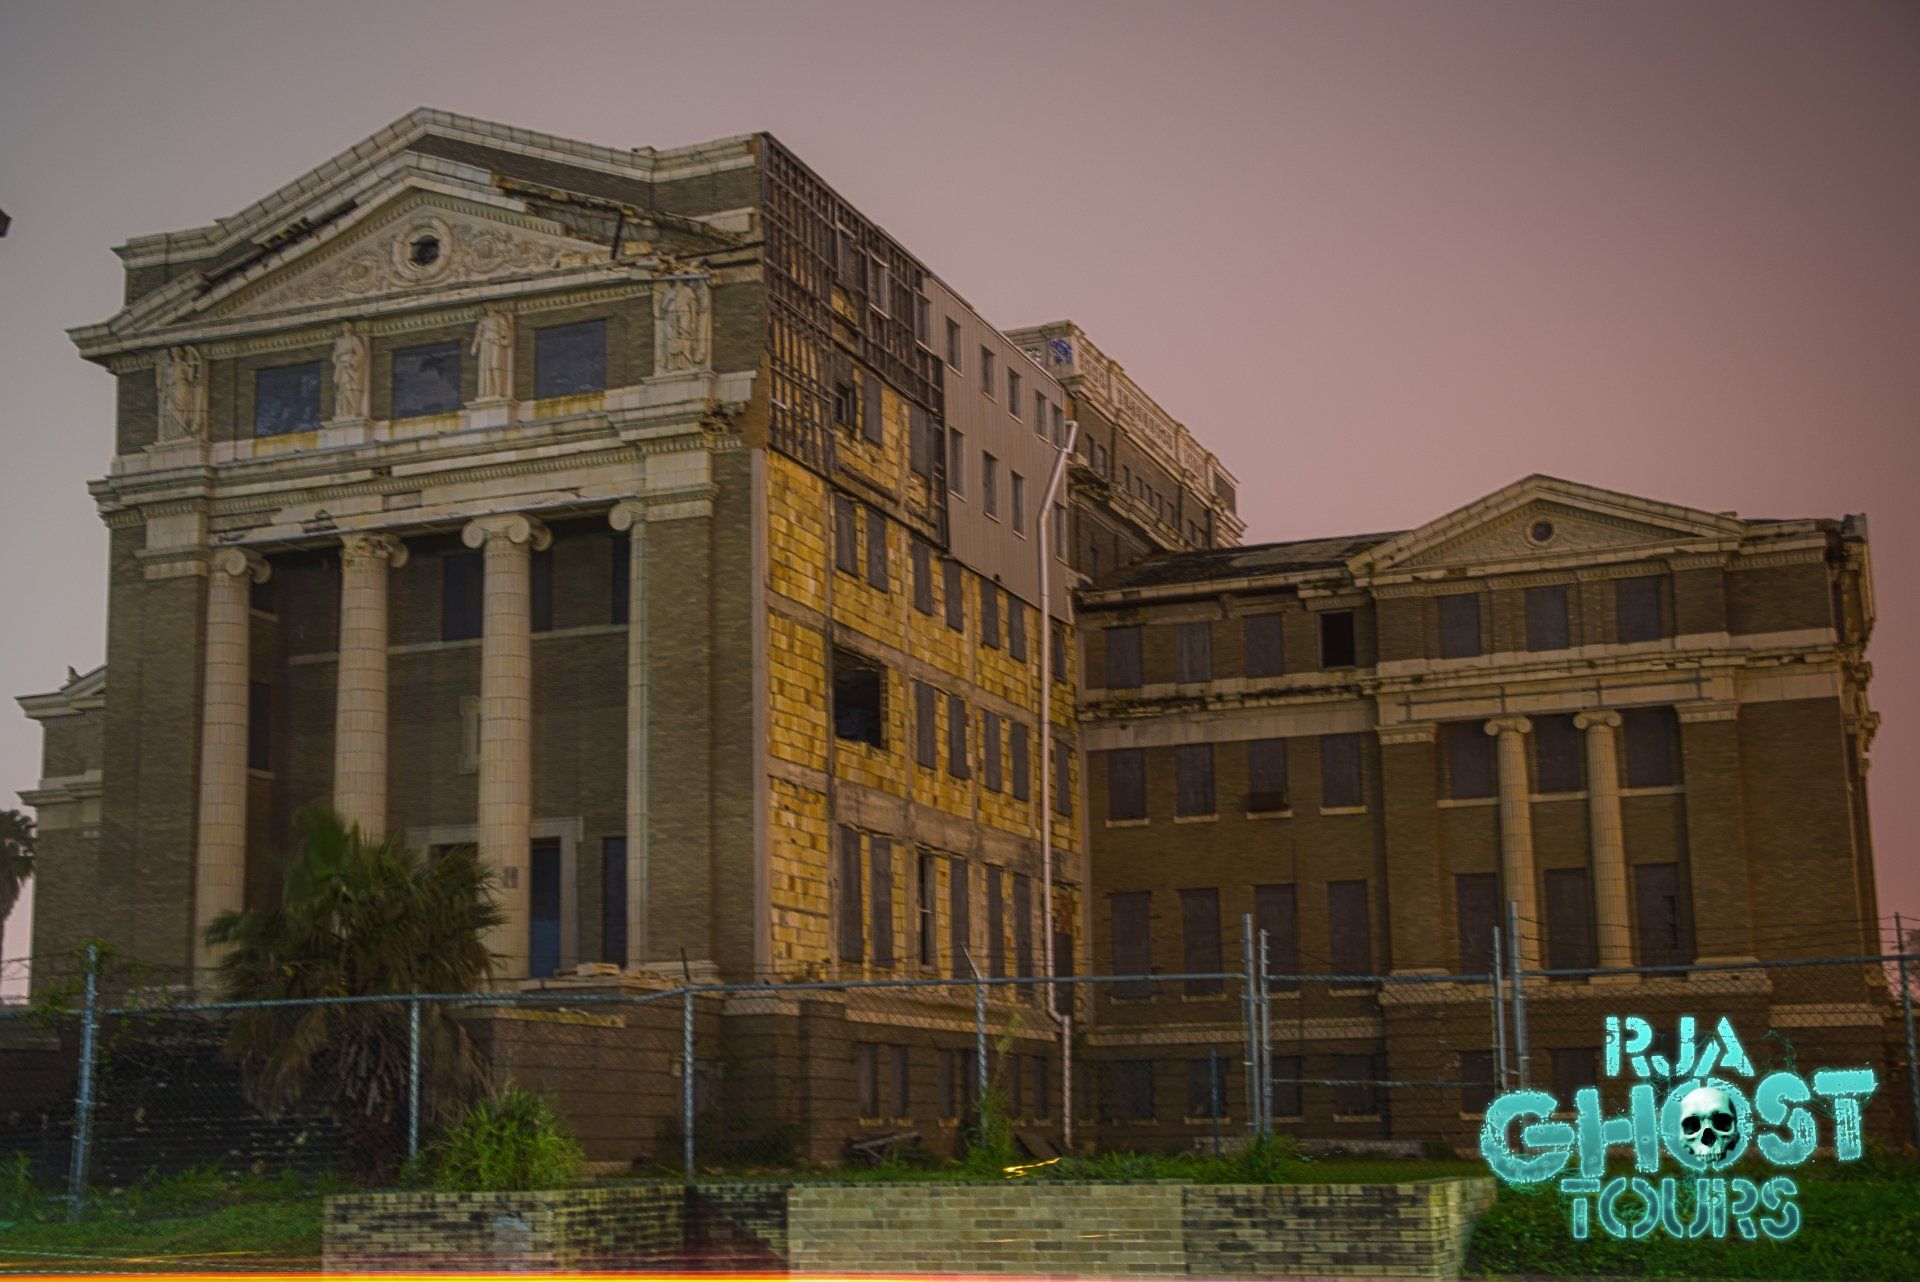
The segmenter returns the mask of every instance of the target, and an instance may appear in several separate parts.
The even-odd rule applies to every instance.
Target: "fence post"
[[[694,1177],[695,1146],[694,1133],[694,1088],[695,1054],[694,990],[690,984],[683,988],[682,1109],[683,1139],[683,1166],[685,1183],[692,1184]]]
[[[1507,906],[1507,932],[1510,951],[1510,971],[1512,978],[1513,1032],[1517,1078],[1519,1086],[1523,1089],[1530,1087],[1530,1081],[1523,974],[1521,966],[1521,951],[1518,931],[1517,904],[1510,900]]]
[[[1257,1134],[1259,1129],[1258,1112],[1259,1071],[1258,1062],[1258,1024],[1255,987],[1257,982],[1252,918],[1251,914],[1243,914],[1242,924],[1243,960],[1243,1005],[1246,1054],[1248,1106],[1248,1122],[1250,1134]]]
[[[1272,1127],[1271,1106],[1271,1040],[1269,954],[1269,934],[1263,929],[1258,932],[1258,953],[1260,1037],[1259,1052],[1261,1086],[1257,1114],[1262,1134],[1269,1133]]]
[[[1492,930],[1492,971],[1490,975],[1496,1060],[1494,1085],[1498,1094],[1507,1090],[1507,1063],[1502,972],[1502,932],[1497,924]]]
[[[79,1221],[85,1210],[94,1099],[94,1065],[97,1031],[98,944],[88,944],[86,964],[85,1003],[82,1016],[75,1126],[72,1144],[69,1186],[68,1221]]]
[[[981,975],[968,950],[967,959],[975,980],[974,993],[976,1078],[976,1108],[983,1118],[987,1101],[988,1077],[987,1023],[986,1016],[986,986],[981,980]]]
[[[1907,967],[1906,936],[1901,915],[1895,913],[1895,948],[1901,992],[1902,1009],[1908,1058],[1907,1067],[1910,1101],[1910,1129],[1917,1149],[1920,1149],[1920,1060],[1916,1060],[1916,1034]]]
[[[408,1154],[410,1160],[418,1156],[421,1114],[421,1002],[416,998],[409,1003],[409,1100],[408,1123]]]

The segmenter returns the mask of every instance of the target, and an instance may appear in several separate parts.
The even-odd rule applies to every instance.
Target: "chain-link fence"
[[[1873,1065],[1881,1083],[1864,1112],[1866,1133],[1896,1147],[1919,1142],[1913,1004],[1920,999],[1920,956],[1903,953],[1610,969],[1515,966],[1514,933],[1502,935],[1489,973],[1278,973],[1275,942],[1246,925],[1236,971],[1118,976],[704,984],[601,967],[488,992],[252,1003],[201,1000],[191,978],[96,956],[53,983],[36,967],[34,1002],[0,1008],[0,1158],[66,1185],[77,1209],[91,1190],[209,1164],[258,1173],[369,1171],[369,1151],[415,1152],[451,1120],[458,1070],[470,1065],[483,1085],[513,1082],[548,1096],[598,1169],[675,1177],[947,1158],[990,1144],[1016,1164],[1099,1151],[1226,1152],[1267,1131],[1314,1149],[1403,1154],[1472,1153],[1486,1102],[1502,1090],[1531,1085],[1570,1105],[1574,1090],[1603,1081],[1607,1017],[1643,1017],[1677,1060],[1682,1019],[1732,1022],[1757,1068]]]

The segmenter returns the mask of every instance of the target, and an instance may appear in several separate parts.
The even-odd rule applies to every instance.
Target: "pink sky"
[[[674,145],[770,129],[1004,327],[1071,316],[1239,473],[1249,541],[1411,526],[1536,470],[1700,507],[1758,516],[1871,514],[1879,606],[1873,699],[1885,718],[1871,774],[1883,910],[1920,914],[1919,789],[1920,516],[1920,8],[1892,3],[1330,4],[312,4],[12,5],[0,20],[0,203],[15,220],[0,248],[0,383],[10,394],[0,486],[0,677],[8,694],[47,689],[103,654],[105,536],[83,488],[109,461],[113,385],[72,353],[61,329],[105,318],[119,303],[120,271],[108,249],[128,237],[224,217],[421,103],[611,145]],[[38,736],[25,718],[0,713],[0,789],[32,785]]]

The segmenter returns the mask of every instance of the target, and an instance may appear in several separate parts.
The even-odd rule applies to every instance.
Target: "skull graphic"
[[[1738,1123],[1732,1102],[1721,1087],[1703,1085],[1689,1092],[1682,1100],[1679,1124],[1682,1141],[1688,1151],[1707,1165],[1715,1164],[1726,1154],[1738,1131]]]

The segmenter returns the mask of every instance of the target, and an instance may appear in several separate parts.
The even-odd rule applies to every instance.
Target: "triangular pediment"
[[[586,266],[608,258],[607,246],[571,237],[557,224],[483,198],[410,185],[327,240],[211,293],[187,315],[170,319],[206,321],[257,317],[401,295],[417,295]]]
[[[1503,566],[1617,554],[1630,555],[1638,549],[1718,542],[1738,538],[1745,524],[1735,517],[1701,511],[1544,476],[1532,476],[1358,554],[1348,565],[1357,576],[1461,567]]]

